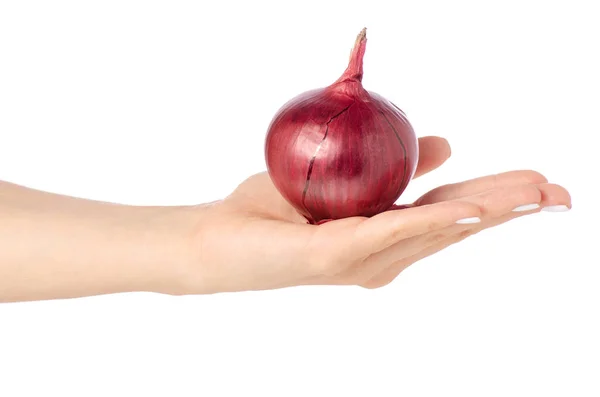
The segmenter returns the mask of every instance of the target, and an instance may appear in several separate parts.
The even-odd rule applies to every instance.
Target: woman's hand
[[[311,225],[286,202],[274,187],[267,173],[254,175],[241,184],[228,198],[205,207],[194,240],[196,257],[185,272],[185,281],[182,293],[212,293],[216,292],[271,289],[299,285],[323,284],[358,285],[368,288],[383,287],[393,280],[408,266],[474,234],[521,216],[532,214],[544,209],[555,211],[566,210],[571,206],[569,193],[562,187],[548,182],[541,174],[533,171],[513,171],[438,187],[427,193],[404,209],[387,211],[371,218],[356,217],[328,222],[318,226]],[[415,178],[441,166],[450,155],[450,149],[445,139],[434,137],[420,138],[420,160]]]
[[[404,209],[387,211],[371,218],[357,217],[332,221],[319,225],[310,225],[279,194],[266,173],[255,175],[244,182],[226,199],[209,204],[184,207],[142,207],[99,202],[43,192],[0,181],[0,302],[66,298],[122,292],[149,291],[177,295],[280,288],[297,285],[324,284],[347,284],[374,288],[388,284],[407,266],[473,234],[520,216],[537,212],[541,208],[558,210],[570,208],[570,196],[564,188],[548,183],[544,177],[534,171],[516,171],[440,187],[431,191]],[[442,138],[429,137],[420,139],[420,158],[416,177],[439,167],[450,155],[449,145]]]

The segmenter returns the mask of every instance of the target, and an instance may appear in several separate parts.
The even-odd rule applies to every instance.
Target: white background
[[[598,147],[600,96],[600,15],[589,2],[553,2],[307,1],[290,2],[240,1],[4,1],[0,2],[0,179],[60,193],[131,204],[189,204],[221,199],[248,175],[264,170],[263,141],[267,125],[279,106],[297,93],[332,83],[344,70],[356,34],[365,25],[368,29],[364,84],[404,109],[419,135],[442,135],[451,141],[454,157],[441,169],[412,183],[403,199],[407,202],[438,185],[511,169],[533,168],[568,188],[574,198],[572,212],[530,216],[473,237],[408,269],[391,285],[382,289],[310,287],[267,292],[178,297],[144,294],[125,294],[72,300],[0,305],[0,396],[343,396],[348,395],[379,396],[600,396],[600,288],[598,244]]]

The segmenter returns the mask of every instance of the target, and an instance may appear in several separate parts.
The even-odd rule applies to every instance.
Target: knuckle
[[[406,239],[409,232],[406,228],[407,227],[398,227],[390,233],[388,237],[383,240],[383,242],[382,247],[388,247],[398,242]],[[381,247],[376,250],[373,251],[378,251]]]
[[[439,223],[435,221],[429,221],[426,226],[426,231],[429,232],[433,232],[439,229]]]
[[[525,170],[524,173],[524,179],[528,182],[534,184],[536,184],[547,183],[548,181],[546,177],[540,173],[536,171],[532,170]]]
[[[542,201],[541,200],[541,193],[539,189],[535,186],[533,185],[528,185],[522,192],[520,199],[525,202],[532,202],[530,203]]]
[[[493,189],[497,188],[500,184],[501,179],[501,175],[499,174],[495,174],[490,176],[490,187]]]
[[[391,243],[405,239],[407,234],[407,229],[406,225],[399,225],[401,226],[395,228],[388,239],[388,243]]]
[[[468,228],[470,229],[463,230],[458,233],[457,233],[450,237],[446,240],[447,246],[452,245],[462,241],[478,232],[478,229],[474,228]]]
[[[460,241],[466,238],[475,234],[476,233],[476,229],[473,228],[469,228],[460,232],[457,237],[458,237],[458,241]]]
[[[432,233],[427,237],[426,242],[428,244],[433,244],[438,243],[446,239],[447,237],[445,233],[437,232],[439,233]]]

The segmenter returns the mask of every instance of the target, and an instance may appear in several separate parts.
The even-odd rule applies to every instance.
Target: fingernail
[[[457,221],[455,222],[458,224],[468,224],[477,223],[481,222],[481,219],[478,217],[471,217],[467,218],[464,218]]]
[[[562,212],[569,211],[570,209],[568,206],[564,205],[552,205],[554,206],[549,206],[542,208],[542,211],[551,212]]]
[[[514,212],[522,212],[531,210],[536,209],[540,207],[540,205],[536,203],[531,203],[533,204],[529,204],[520,206],[517,207],[512,210]]]

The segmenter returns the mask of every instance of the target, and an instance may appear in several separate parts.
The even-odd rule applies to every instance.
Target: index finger
[[[549,181],[541,174],[532,170],[517,170],[505,172],[499,174],[480,177],[461,182],[444,185],[436,188],[428,192],[419,198],[416,202],[417,205],[425,204],[429,204],[442,201],[452,200],[481,193],[485,191],[519,185],[545,183]]]

